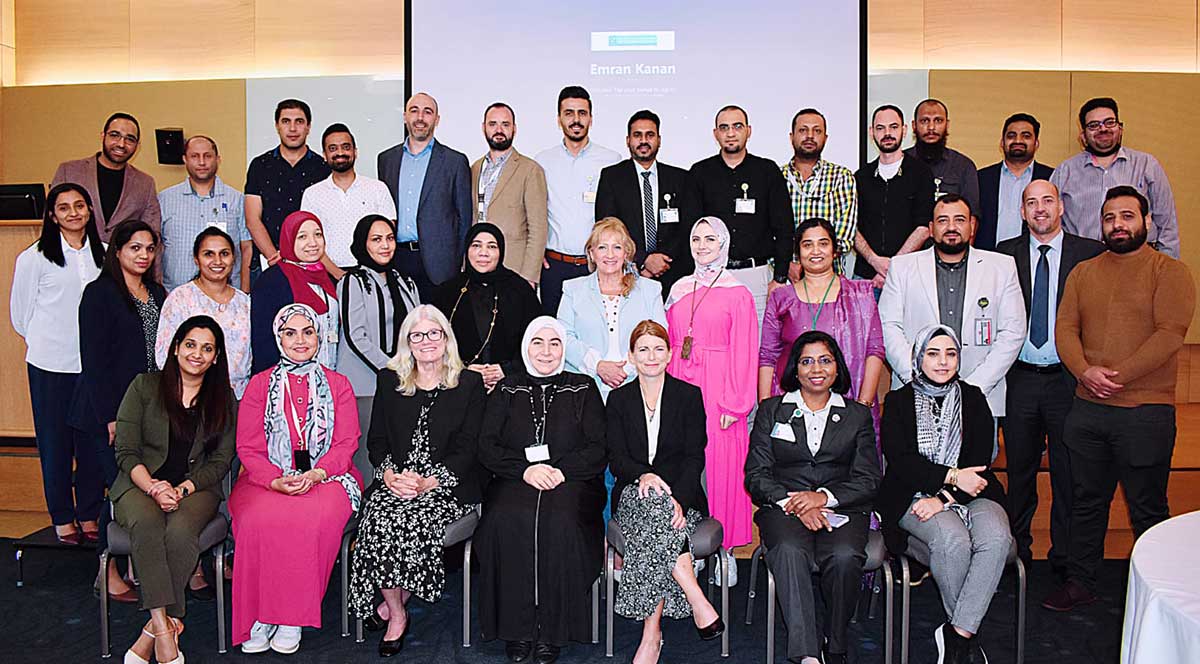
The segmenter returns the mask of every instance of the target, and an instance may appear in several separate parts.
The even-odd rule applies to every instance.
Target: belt
[[[1057,363],[1046,365],[1040,365],[1028,363],[1018,360],[1016,360],[1013,366],[1018,369],[1040,374],[1046,374],[1057,373],[1061,371],[1063,367],[1062,363]]]
[[[728,260],[726,267],[728,269],[744,269],[762,266],[770,264],[771,259],[767,258],[750,258],[746,259],[740,259],[736,260],[732,259]]]
[[[547,249],[545,253],[546,258],[560,262],[578,266],[585,266],[588,262],[587,257],[582,255],[570,255]]]
[[[401,249],[413,252],[419,252],[420,250],[418,241],[407,241],[405,242],[397,242],[396,247],[397,251]]]

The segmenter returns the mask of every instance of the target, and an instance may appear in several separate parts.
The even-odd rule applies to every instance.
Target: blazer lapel
[[[1079,262],[1081,257],[1077,252],[1077,246],[1072,236],[1063,231],[1062,255],[1060,257],[1060,262],[1058,274],[1058,286],[1056,296],[1056,311],[1058,305],[1061,301],[1065,288],[1065,283],[1072,268]]]
[[[841,423],[846,409],[844,407],[830,406],[829,412],[817,456],[821,456],[832,455],[837,443],[842,439],[842,432],[844,428]]]
[[[440,177],[441,164],[443,155],[443,151],[439,149],[439,144],[434,142],[431,147],[431,152],[428,165],[425,176],[424,183],[437,182]],[[418,210],[424,207],[430,193],[434,188],[423,184],[418,205]],[[418,221],[420,216],[418,211]]]
[[[984,268],[984,261],[979,252],[971,253],[965,258],[968,262],[963,307],[963,328],[971,329],[973,314],[980,307],[977,303],[981,299],[979,295],[982,286],[985,282],[986,275],[981,273]],[[960,340],[964,346],[969,345],[966,340]],[[960,332],[960,336],[965,336]]]
[[[1027,320],[1031,310],[1031,299],[1032,289],[1030,273],[1029,237],[1028,233],[1022,233],[1020,242],[1014,257],[1017,268],[1019,283],[1023,296]]]
[[[637,449],[639,456],[638,461],[649,463],[649,448],[648,431],[645,419],[645,402],[639,385],[636,397],[636,401],[639,407],[639,415],[632,418],[634,420],[632,424],[636,435],[636,440],[640,442]],[[667,385],[664,385],[663,393],[657,408],[658,414],[671,411],[664,411],[662,404],[666,399]],[[661,447],[657,444],[661,442],[661,432],[664,428],[660,420],[660,434],[659,439],[656,443],[656,450],[661,452]]]
[[[933,321],[940,320],[940,312],[937,297],[936,267],[934,249],[929,249],[918,260],[918,273],[931,308]]]
[[[514,149],[507,162],[504,166],[497,182],[494,188],[491,201],[496,201],[506,186],[513,178],[517,170],[521,168],[523,157]],[[480,178],[482,178],[483,166],[486,165],[486,157],[480,169]],[[478,188],[475,193],[477,194]]]

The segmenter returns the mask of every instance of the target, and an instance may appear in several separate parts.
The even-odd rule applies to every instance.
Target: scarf
[[[282,224],[279,249],[282,260],[279,265],[288,281],[295,302],[310,306],[317,314],[324,315],[328,310],[328,299],[336,299],[336,290],[333,282],[320,261],[309,263],[300,261],[295,250],[296,237],[302,225],[310,220],[317,224],[318,228],[322,228],[320,220],[310,212],[297,211],[288,215]],[[324,291],[329,298],[319,296],[314,288]]]
[[[933,463],[951,467],[957,466],[962,442],[962,408],[960,379],[957,373],[945,384],[938,384],[925,375],[921,367],[924,356],[932,339],[936,336],[944,334],[952,340],[956,349],[961,353],[961,345],[956,335],[950,327],[943,325],[930,325],[920,331],[914,344],[912,358],[912,384],[914,391],[916,413],[917,443],[920,454]],[[969,514],[964,504],[954,503],[947,507],[959,515],[966,525],[970,527]],[[939,398],[943,400],[939,407],[937,402]]]
[[[271,370],[265,416],[265,430],[269,460],[286,475],[301,474],[294,466],[294,455],[289,423],[287,389],[289,376],[306,376],[309,396],[304,425],[298,433],[306,443],[313,467],[330,449],[334,424],[335,406],[330,384],[323,368],[316,360],[316,353],[309,360],[297,362],[289,358],[282,345],[281,336],[283,328],[289,319],[298,315],[303,317],[315,328],[318,347],[322,341],[321,318],[305,304],[292,304],[284,307],[277,313],[272,326],[280,356],[279,363]],[[348,474],[328,477],[325,481],[339,482],[347,492],[353,511],[358,512],[361,497],[361,489],[354,477]]]
[[[528,376],[535,378],[546,378],[556,376],[562,372],[565,364],[565,342],[566,334],[564,326],[554,317],[542,315],[536,318],[528,325],[522,339],[521,346],[522,357]],[[538,372],[535,368],[529,356],[529,347],[535,335],[547,328],[552,329],[563,344],[563,355],[556,368],[545,374]]]
[[[682,278],[674,284],[670,290],[666,305],[669,308],[684,297],[694,292],[697,288],[720,287],[745,287],[725,269],[729,259],[730,233],[724,222],[720,218],[708,216],[696,221],[688,237],[690,247],[690,238],[696,234],[697,227],[702,223],[708,224],[719,238],[719,249],[717,258],[707,264],[703,264],[693,256],[695,267],[693,274]]]
[[[372,293],[374,281],[367,272],[369,270],[384,276],[393,311],[393,324],[390,333],[382,329],[379,344],[380,350],[389,357],[395,354],[401,325],[409,310],[408,301],[403,295],[400,283],[402,278],[393,267],[376,262],[367,251],[367,243],[371,229],[376,222],[384,222],[394,234],[396,229],[395,223],[381,215],[373,214],[362,217],[356,226],[353,235],[350,251],[358,262],[357,266],[348,271],[358,279],[367,295]],[[343,325],[348,325],[349,318],[348,313],[344,308],[342,317]],[[350,334],[345,334],[345,341],[352,344]],[[380,314],[381,328],[385,315],[381,310]],[[411,286],[408,292],[415,292],[415,286]],[[363,357],[365,364],[370,365]]]
[[[498,246],[499,253],[496,266],[493,270],[486,272],[478,272],[469,260],[465,260],[463,273],[469,286],[480,285],[484,286],[499,284],[519,275],[503,265],[506,252],[504,235],[501,229],[493,224],[486,222],[480,222],[471,226],[466,237],[465,246],[469,248],[472,242],[482,233],[487,233],[494,238]]]

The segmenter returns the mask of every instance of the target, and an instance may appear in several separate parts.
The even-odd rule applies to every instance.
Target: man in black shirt
[[[928,238],[934,202],[932,172],[923,162],[900,151],[905,133],[903,113],[897,106],[883,105],[873,112],[869,132],[881,156],[855,172],[859,200],[858,226],[855,236],[855,275],[864,279],[872,279],[877,295],[882,288],[892,257],[919,250]]]
[[[729,228],[731,237],[727,270],[749,288],[755,299],[758,316],[762,319],[769,293],[787,282],[788,269],[792,256],[792,235],[794,223],[786,182],[777,164],[768,159],[749,154],[746,147],[751,131],[746,112],[741,107],[730,105],[717,112],[713,134],[721,150],[719,154],[697,162],[691,169],[692,178],[700,195],[700,215],[719,217]]]

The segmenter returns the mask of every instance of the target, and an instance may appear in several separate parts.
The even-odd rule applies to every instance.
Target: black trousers
[[[417,288],[419,299],[422,304],[430,304],[433,294],[434,284],[429,278],[424,266],[420,251],[414,251],[403,246],[398,245],[393,256],[392,265],[401,275],[412,279]]]
[[[1073,488],[1068,454],[1063,442],[1063,433],[1067,416],[1071,408],[1075,386],[1074,378],[1064,369],[1051,373],[1039,373],[1014,366],[1007,376],[1006,413],[1003,426],[1008,468],[1008,513],[1019,556],[1026,560],[1031,559],[1031,523],[1038,506],[1037,477],[1043,452],[1048,452],[1051,493],[1050,530],[1051,549],[1048,556],[1053,570],[1065,572]]]
[[[797,518],[775,508],[760,508],[755,516],[763,544],[767,547],[766,562],[775,577],[779,603],[788,634],[787,660],[799,662],[803,657],[821,657],[822,641],[818,630],[812,574],[820,573],[820,589],[825,607],[824,631],[829,641],[828,650],[834,653],[847,653],[846,629],[855,607],[866,557],[866,548],[870,520],[867,515],[851,513],[849,523],[832,531],[811,531]]]
[[[1074,486],[1068,558],[1068,577],[1094,590],[1097,569],[1102,559],[1111,503],[1117,482],[1123,487],[1135,538],[1152,526],[1169,518],[1167,487],[1176,433],[1175,406],[1166,404],[1152,404],[1129,408],[1109,406],[1075,398],[1065,426],[1064,439],[1069,452]]]
[[[556,316],[561,298],[563,281],[590,274],[587,265],[577,265],[547,258],[548,268],[543,268],[539,284],[541,301],[543,306],[543,311],[550,316]]]

